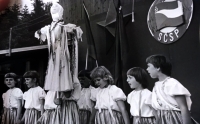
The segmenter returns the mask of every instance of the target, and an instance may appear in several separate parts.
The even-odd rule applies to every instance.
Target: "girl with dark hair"
[[[156,113],[156,120],[157,124],[192,124],[189,110],[190,110],[192,102],[191,101],[190,97],[191,95],[189,91],[177,80],[171,77],[170,78],[171,73],[171,69],[172,67],[170,62],[165,56],[161,55],[151,55],[153,56],[149,56],[146,60],[147,66],[147,70],[151,77],[153,78],[157,78],[158,80],[155,84],[152,93],[152,97],[150,98],[150,102],[151,106],[155,109]]]
[[[130,93],[129,94],[127,98],[127,101],[130,105],[130,112],[133,117],[133,124],[153,124],[155,123],[155,119],[153,113],[153,111],[150,106],[147,105],[146,102],[151,95],[151,92],[147,89],[146,89],[148,85],[147,76],[148,76],[146,71],[143,69],[139,67],[135,67],[130,69],[127,71],[127,81],[131,89],[133,89],[134,90]]]
[[[24,122],[24,124],[37,124],[37,121],[43,113],[44,111],[44,101],[46,94],[44,90],[39,86],[38,87],[39,76],[37,72],[35,71],[27,71],[23,76],[25,79],[25,83],[29,89],[29,90],[24,93],[23,98],[25,101],[25,108],[26,110],[22,119],[22,122]]]
[[[94,102],[90,99],[91,95],[91,90],[95,89],[91,85],[92,80],[91,82],[90,72],[87,70],[83,70],[79,72],[78,77],[79,80],[81,85],[81,94],[80,98],[77,102],[77,103],[79,107],[79,112],[80,124],[89,124],[90,117],[92,112],[92,108],[94,107]]]
[[[21,89],[15,87],[15,86],[17,82],[17,75],[14,73],[7,73],[4,78],[5,79],[4,82],[7,86],[9,89],[5,94],[4,92],[2,96],[3,100],[3,112],[1,124],[13,124],[20,123],[22,107],[22,103],[23,91],[22,93]]]
[[[98,67],[97,67],[92,71],[90,76],[98,87],[97,89],[92,90],[91,95],[91,100],[95,101],[96,103],[95,107],[96,111],[97,112],[93,112],[93,116],[92,114],[91,121],[95,114],[95,124],[130,124],[130,122],[127,111],[126,110],[124,102],[126,99],[126,97],[122,90],[113,84],[114,82],[111,74],[104,66],[100,66]],[[90,124],[94,124],[91,122],[90,122]]]

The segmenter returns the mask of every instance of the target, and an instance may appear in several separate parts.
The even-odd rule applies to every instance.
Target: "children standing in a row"
[[[126,97],[122,90],[114,85],[113,85],[113,79],[110,72],[103,66],[95,68],[90,75],[90,76],[98,87],[97,89],[89,87],[90,83],[86,86],[87,82],[90,82],[89,76],[83,80],[79,77],[82,84],[82,95],[80,99],[81,87],[79,81],[74,81],[74,90],[69,92],[60,92],[61,100],[56,98],[55,92],[49,91],[49,98],[46,94],[42,88],[38,86],[38,76],[36,71],[30,71],[24,74],[24,77],[27,85],[30,89],[22,95],[22,90],[15,88],[16,78],[16,74],[10,73],[5,75],[5,84],[10,88],[7,92],[3,94],[4,106],[4,112],[2,118],[2,124],[14,124],[19,123],[22,103],[22,96],[25,101],[25,106],[26,110],[22,120],[27,124],[36,124],[37,122],[41,124],[53,124],[57,123],[68,124],[81,124],[85,122],[90,124],[94,124],[93,120],[95,120],[95,124],[130,124],[129,118],[124,103]],[[130,110],[132,116],[134,116],[133,124],[192,124],[189,111],[191,107],[190,92],[175,79],[170,77],[171,73],[171,64],[163,55],[155,55],[148,57],[146,61],[148,66],[147,70],[152,78],[158,78],[159,81],[156,82],[152,92],[146,89],[147,85],[147,75],[144,69],[137,67],[129,69],[127,73],[127,81],[133,91],[128,95],[127,100],[131,107]],[[46,99],[46,103],[51,103],[53,104],[46,104],[46,112],[41,116],[44,110],[44,98]],[[90,109],[93,105],[89,98],[95,102],[95,109]],[[90,101],[88,104],[84,103],[85,106],[81,103]],[[78,100],[79,109],[77,105],[77,99]],[[58,106],[53,103],[53,99],[55,102]],[[82,96],[88,96],[86,98]],[[90,116],[91,111],[92,115]]]

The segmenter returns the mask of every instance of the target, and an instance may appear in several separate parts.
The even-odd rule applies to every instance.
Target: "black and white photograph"
[[[200,31],[200,0],[0,0],[0,80],[1,84],[0,97],[0,123],[3,124],[200,124]]]

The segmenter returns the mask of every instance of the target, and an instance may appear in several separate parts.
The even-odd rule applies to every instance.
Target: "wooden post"
[[[5,55],[7,56],[11,56],[11,51],[12,53],[11,49],[11,46],[12,42],[11,44],[12,38],[12,28],[10,28],[9,41],[9,45],[8,54]]]

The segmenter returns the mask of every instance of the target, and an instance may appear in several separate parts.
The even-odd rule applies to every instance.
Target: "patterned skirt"
[[[17,113],[17,109],[15,108],[9,109],[11,108],[4,108],[4,109],[2,117],[1,124],[15,124],[16,122]]]
[[[38,118],[37,124],[54,124],[53,121],[55,113],[55,109],[49,109],[45,110],[45,111],[39,119]]]
[[[80,124],[89,124],[89,120],[91,115],[91,112],[87,110],[82,109],[80,110],[79,111]]]
[[[143,117],[139,118],[138,116],[134,116],[134,119],[133,124],[153,124],[157,123],[155,122],[155,118],[153,117]]]
[[[25,123],[23,124],[37,124],[37,120],[40,118],[41,114],[41,112],[35,109],[26,109],[25,118]]]
[[[53,119],[53,123],[56,124],[80,124],[79,122],[79,118],[78,107],[76,101],[70,100],[62,100],[61,105],[58,105],[55,111],[55,115]]]
[[[176,111],[170,110],[171,111],[167,110],[157,110],[158,120],[156,121],[160,124],[182,124],[182,119],[180,111]]]
[[[124,121],[123,117],[121,113],[122,112],[120,112],[113,110],[112,109],[113,117],[111,116],[110,112],[106,109],[102,109],[100,113],[99,112],[98,110],[96,113],[95,120],[95,124],[125,124]]]

